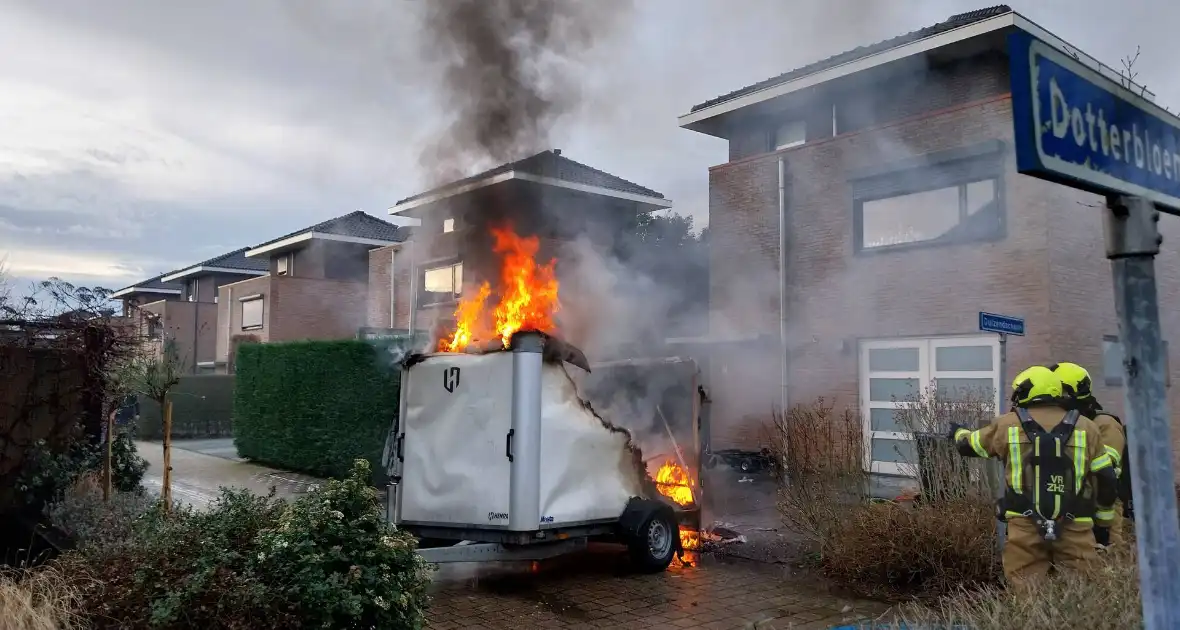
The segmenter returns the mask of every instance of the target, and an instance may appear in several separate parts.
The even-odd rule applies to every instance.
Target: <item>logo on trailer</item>
[[[508,520],[510,514],[506,513],[488,512],[488,521],[504,520]]]
[[[554,517],[552,516],[542,516],[540,520],[541,523],[550,523],[554,522]]]
[[[453,393],[458,386],[460,381],[460,367],[450,367],[443,371],[444,387],[449,393]]]

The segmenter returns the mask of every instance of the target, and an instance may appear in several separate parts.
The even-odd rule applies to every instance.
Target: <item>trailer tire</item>
[[[671,509],[656,509],[648,512],[638,529],[627,542],[633,566],[641,573],[658,573],[664,571],[670,564],[680,549],[679,527]]]

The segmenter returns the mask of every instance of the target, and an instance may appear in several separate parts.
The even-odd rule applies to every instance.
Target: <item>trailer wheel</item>
[[[628,543],[631,559],[636,568],[643,573],[656,573],[666,570],[679,549],[679,527],[670,510],[652,510],[643,521],[641,525]]]

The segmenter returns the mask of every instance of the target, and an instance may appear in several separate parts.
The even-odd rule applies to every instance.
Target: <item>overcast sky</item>
[[[0,1],[0,203],[0,250],[13,274],[22,280],[56,275],[83,284],[115,288],[358,209],[383,217],[397,199],[419,192],[430,183],[418,157],[442,124],[447,104],[436,99],[418,54],[416,0],[250,1],[70,0]],[[707,167],[726,161],[725,142],[678,128],[675,120],[694,104],[820,58],[925,26],[987,2],[916,0],[633,0],[631,8],[616,0],[594,0],[604,10],[627,11],[626,20],[581,59],[582,106],[558,121],[550,144],[577,160],[656,189],[675,201],[677,211],[707,222]],[[1114,67],[1139,44],[1143,50],[1136,69],[1162,105],[1180,105],[1180,76],[1174,71],[1173,32],[1180,10],[1161,0],[1023,0],[1010,4],[1040,25]]]

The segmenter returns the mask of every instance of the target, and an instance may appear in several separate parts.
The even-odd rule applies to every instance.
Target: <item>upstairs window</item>
[[[287,253],[280,256],[275,259],[276,265],[276,274],[279,275],[286,276],[291,275],[291,254]]]
[[[451,218],[443,219],[443,233],[449,233],[454,231],[455,227],[455,219]]]
[[[460,297],[462,289],[462,262],[458,262],[451,264],[443,265],[425,269],[422,273],[421,285],[422,290],[418,301],[420,305],[429,305],[445,303],[456,300]]]
[[[854,240],[856,251],[877,251],[899,249],[922,245],[934,245],[997,240],[1006,234],[1001,154],[997,152],[986,156],[942,162],[926,157],[916,158],[921,165],[878,173],[850,182],[853,193]]]
[[[264,328],[264,307],[265,301],[263,296],[252,296],[240,299],[241,317],[241,330],[254,330]]]
[[[806,125],[804,121],[789,121],[778,126],[775,130],[773,136],[773,140],[774,150],[781,150],[801,145],[805,143],[806,139]]]

